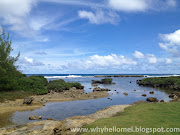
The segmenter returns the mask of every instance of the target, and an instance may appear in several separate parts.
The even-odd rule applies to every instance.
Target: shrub
[[[49,82],[47,86],[48,91],[49,90],[53,90],[58,92],[62,92],[64,90],[68,90],[73,87],[76,87],[77,89],[81,89],[85,87],[81,86],[81,84],[77,82],[66,82],[62,79],[58,79],[60,80],[54,80]]]
[[[101,79],[101,82],[105,84],[109,84],[112,83],[112,78],[104,78],[106,79]]]

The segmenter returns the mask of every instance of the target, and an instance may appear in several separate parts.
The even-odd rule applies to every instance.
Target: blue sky
[[[61,74],[65,73],[69,74],[78,73],[105,73],[128,74],[159,73],[176,74],[180,73],[180,2],[176,0],[94,0],[0,0],[0,22],[10,34],[12,41],[12,46],[14,50],[12,54],[15,56],[18,52],[22,53],[17,63],[21,71],[28,74],[35,73],[39,74],[56,73]]]

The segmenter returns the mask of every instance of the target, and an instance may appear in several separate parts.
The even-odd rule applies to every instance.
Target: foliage
[[[9,39],[9,35],[10,34],[6,35],[4,28],[2,28],[2,33],[0,30],[0,92],[1,96],[3,94],[4,96],[4,92],[9,92],[21,90],[31,93],[38,94],[43,94],[47,93],[47,89],[45,85],[47,84],[47,80],[42,76],[34,76],[28,77],[17,70],[18,66],[15,65],[15,63],[18,59],[20,55],[20,53],[15,57],[10,56],[10,55],[13,50],[11,46],[11,40]]]
[[[47,80],[42,76],[32,76],[28,77],[23,77],[18,80],[18,88],[16,89],[20,90],[32,92],[35,94],[44,94],[48,93],[46,85],[47,84]]]
[[[147,104],[141,104],[134,106],[132,106],[124,109],[126,110],[123,112],[118,113],[116,116],[108,118],[98,120],[93,123],[89,125],[86,125],[85,128],[91,129],[89,128],[94,128],[99,127],[97,128],[102,128],[105,126],[108,128],[113,128],[111,127],[115,126],[118,128],[131,128],[132,125],[135,129],[135,126],[145,128],[162,128],[160,127],[169,128],[178,128],[180,124],[180,112],[179,110],[180,106],[180,102],[171,102],[167,103]],[[154,134],[163,135],[167,135],[171,134],[175,135],[179,135],[179,133],[177,132],[175,133],[160,132]],[[125,135],[146,135],[147,133],[138,132],[136,133],[130,133],[126,132]],[[116,134],[118,135],[122,133],[115,132],[117,133],[113,133],[105,132],[107,133],[102,133],[106,135],[112,134]],[[97,132],[91,133],[87,132],[89,133],[83,133],[90,135],[90,134],[94,135],[98,133]],[[150,133],[148,134],[152,134],[154,133]]]
[[[152,78],[145,78],[141,80],[141,83],[147,85],[151,86],[156,85],[160,86],[161,87],[166,87],[170,85],[173,85],[180,86],[180,77],[160,77],[162,78],[158,77],[154,77]]]
[[[63,91],[64,90],[68,90],[73,87],[77,87],[75,88],[80,89],[84,87],[82,86],[81,85],[81,84],[77,82],[66,82],[62,79],[58,79],[60,80],[54,80],[49,82],[47,86],[48,91],[49,90],[53,90],[59,92]]]
[[[107,83],[108,84],[112,83],[112,78],[104,78],[106,79],[101,79],[101,82],[105,84]]]

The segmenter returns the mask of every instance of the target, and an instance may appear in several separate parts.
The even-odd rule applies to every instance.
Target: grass
[[[12,101],[16,99],[22,99],[29,96],[34,95],[34,94],[35,93],[31,92],[26,91],[26,92],[21,91],[17,90],[19,91],[9,91],[3,92],[5,91],[0,92],[0,102],[2,102],[6,100],[12,100]]]
[[[171,102],[167,103],[159,103],[153,104],[155,103],[149,104],[141,104],[134,106],[133,106],[126,108],[124,112],[121,112],[116,115],[116,116],[108,118],[98,120],[93,123],[89,125],[86,125],[85,128],[95,128],[98,126],[99,128],[103,128],[105,126],[111,128],[114,126],[116,126],[118,128],[130,128],[131,126],[136,127],[134,126],[140,127],[140,126],[144,128],[162,128],[160,127],[169,128],[180,128],[180,102]],[[148,133],[143,133],[137,132],[139,133],[102,133],[106,135],[112,134],[139,135],[144,135]],[[163,132],[159,133],[155,133],[155,134],[162,135],[168,135],[173,133],[161,133]],[[85,134],[90,134],[94,135],[98,133],[97,132],[95,133],[82,133]],[[175,135],[179,135],[179,133],[174,133],[172,134]],[[149,133],[150,135],[154,133]]]

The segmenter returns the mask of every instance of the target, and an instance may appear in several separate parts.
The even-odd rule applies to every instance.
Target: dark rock
[[[95,91],[110,91],[110,89],[100,88],[101,87],[97,87],[93,89],[93,93]]]
[[[151,102],[158,102],[160,101],[156,98],[154,97],[150,97],[146,99],[146,101]]]
[[[154,91],[150,91],[152,92],[149,92],[149,94],[154,94]]]
[[[170,94],[169,97],[169,98],[176,99],[180,98],[180,92],[174,92]]]
[[[51,120],[55,121],[55,120],[51,118],[47,118],[46,120]]]
[[[134,91],[136,91],[135,89]]]
[[[146,97],[146,94],[142,94],[142,96]]]
[[[159,101],[162,102],[164,102],[164,100]]]
[[[34,99],[33,97],[28,97],[24,98],[23,104],[31,104]]]

